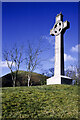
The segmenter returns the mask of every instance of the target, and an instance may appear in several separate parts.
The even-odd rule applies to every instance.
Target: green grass
[[[78,119],[78,90],[77,86],[67,85],[48,85],[50,86],[43,85],[45,86],[41,86],[25,87],[14,87],[16,88],[10,87],[2,88],[2,118],[10,118],[8,119],[14,118],[18,119],[19,118],[29,118],[29,120],[32,118],[36,119],[40,119],[42,120],[42,118],[56,120],[59,118],[59,120],[63,118],[65,120],[70,120],[71,118],[75,118],[74,120]]]

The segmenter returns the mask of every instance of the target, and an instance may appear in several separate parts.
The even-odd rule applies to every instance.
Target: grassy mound
[[[59,120],[63,118],[65,120],[71,120],[71,118],[74,118],[74,120],[78,119],[78,91],[77,86],[65,85],[48,85],[50,86],[43,85],[45,86],[41,86],[23,87],[14,87],[16,88],[10,87],[10,88],[8,87],[2,88],[2,118],[9,118],[9,119],[13,118],[18,120],[18,119],[20,120],[20,118],[28,118],[33,120],[34,119],[42,120],[42,118],[47,119],[57,120],[59,117]]]
[[[30,81],[30,86],[32,83],[32,86],[38,85],[42,85],[46,84],[46,80],[48,77],[34,72],[32,72],[31,80]],[[27,86],[27,80],[28,82],[27,78],[28,79],[27,75],[28,77],[28,72],[24,71],[19,71],[17,77],[16,86]],[[8,74],[2,77],[2,87],[12,87],[13,85],[11,84],[13,84],[11,76],[11,73]],[[15,77],[15,73],[14,71],[14,75]],[[1,81],[1,80],[0,79],[0,81]]]

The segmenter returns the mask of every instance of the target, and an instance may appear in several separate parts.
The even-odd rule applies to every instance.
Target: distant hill
[[[42,85],[46,84],[46,79],[49,77],[36,73],[33,72],[32,75],[30,83],[31,86]],[[19,71],[18,74],[16,84],[16,86],[27,86],[27,76],[28,72],[24,71]],[[12,82],[11,73],[10,73],[6,75],[1,78],[0,79],[0,83],[2,78],[2,87],[12,87]],[[15,75],[15,72],[14,73]]]

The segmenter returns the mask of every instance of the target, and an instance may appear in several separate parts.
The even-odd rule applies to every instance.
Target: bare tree
[[[11,75],[13,83],[13,88],[15,86],[14,75],[13,71],[14,63],[14,62],[13,49],[9,51],[4,51],[3,56],[7,63],[9,70],[10,68],[11,74]]]
[[[72,66],[72,70],[67,69],[66,72],[66,76],[71,77],[74,81],[75,79],[75,84],[80,84],[80,66],[75,65],[77,66],[70,65]]]
[[[80,86],[80,66],[78,66],[77,69],[77,84],[79,84]]]
[[[7,63],[9,70],[10,68],[11,74],[11,75],[13,83],[13,87],[17,86],[16,85],[17,76],[20,66],[21,63],[23,62],[22,53],[23,48],[21,47],[22,48],[18,49],[15,44],[15,47],[13,49],[4,51],[3,56]],[[15,70],[15,75],[14,73]]]
[[[20,65],[23,61],[24,59],[22,55],[23,55],[23,47],[22,46],[18,49],[16,46],[14,49],[14,57],[15,69],[15,78],[14,78],[16,82],[18,73],[20,66]]]
[[[39,56],[42,51],[40,48],[40,46],[39,46],[36,48],[32,47],[30,43],[29,42],[28,47],[26,54],[26,59],[25,57],[26,62],[26,66],[28,73],[28,85],[29,87],[32,73],[36,68],[39,64],[40,62],[40,56]]]

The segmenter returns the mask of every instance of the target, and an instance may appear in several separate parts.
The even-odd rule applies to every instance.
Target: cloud
[[[74,52],[80,52],[80,44],[77,45],[71,48],[71,51]]]
[[[75,66],[71,65],[66,68],[72,71],[77,71],[77,68]]]
[[[44,39],[48,40],[49,43],[54,45],[54,40],[53,36],[48,36],[44,35],[43,34],[42,39]]]
[[[55,57],[54,57],[50,59],[50,62],[54,62],[55,61]]]
[[[76,58],[75,58],[70,55],[68,55],[64,53],[64,61],[76,61]],[[52,57],[50,60],[50,62],[55,62],[55,57]]]
[[[70,55],[68,55],[64,53],[64,61],[76,61],[76,58],[75,58]]]
[[[8,67],[7,62],[7,61],[1,61],[0,59],[0,67]],[[9,64],[11,64],[11,61],[9,61],[8,60]],[[15,63],[13,63],[13,66],[15,66]]]

